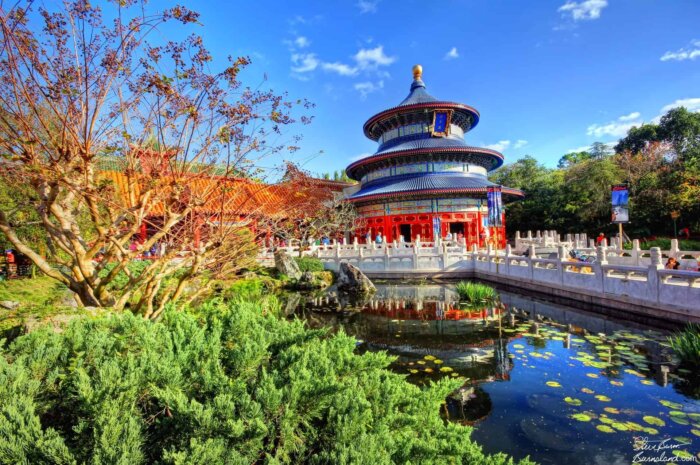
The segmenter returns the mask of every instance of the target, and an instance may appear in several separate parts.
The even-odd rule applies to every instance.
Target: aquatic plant
[[[700,367],[700,324],[693,323],[689,323],[683,331],[677,333],[673,336],[669,337],[668,341],[673,349],[678,355],[684,364]]]
[[[459,295],[461,301],[466,301],[473,304],[490,304],[495,303],[498,299],[498,292],[492,287],[481,283],[461,281],[457,284],[455,289]]]

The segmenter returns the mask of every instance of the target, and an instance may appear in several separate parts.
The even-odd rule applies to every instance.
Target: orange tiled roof
[[[244,178],[226,178],[219,176],[210,176],[198,174],[183,174],[176,180],[172,177],[162,177],[164,189],[155,189],[155,195],[162,193],[168,189],[168,182],[176,181],[179,185],[185,184],[182,195],[183,203],[195,201],[201,205],[195,207],[195,212],[210,215],[238,216],[243,217],[252,215],[279,218],[302,215],[312,215],[318,208],[321,202],[329,200],[338,189],[321,180],[310,178],[300,182],[284,182],[277,184],[267,184],[255,182]],[[112,182],[120,200],[127,206],[135,206],[136,199],[128,199],[128,183],[130,178],[122,171],[112,170],[101,171],[101,177]],[[157,202],[150,211],[152,216],[163,215],[165,211],[163,202]],[[135,196],[139,194],[140,186],[134,185]]]

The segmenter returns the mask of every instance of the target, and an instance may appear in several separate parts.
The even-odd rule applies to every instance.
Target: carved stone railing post
[[[413,269],[417,270],[419,265],[418,261],[419,255],[419,236],[417,236],[416,241],[414,244],[413,249],[413,257],[412,255]]]
[[[659,247],[652,247],[650,250],[651,263],[648,268],[647,281],[647,287],[648,297],[652,302],[659,303],[660,300],[659,289],[662,284],[658,271],[664,268],[662,261],[663,259],[661,251]]]
[[[631,254],[633,261],[634,265],[638,266],[640,263],[640,257],[641,253],[640,244],[638,239],[634,239],[632,242],[632,247]]]
[[[599,263],[602,265],[606,265],[608,264],[607,259],[607,248],[604,241],[603,241],[603,245],[597,247],[596,250],[597,259],[597,263]]]
[[[672,258],[680,259],[680,254],[679,243],[678,239],[673,238],[675,239],[671,239],[671,241],[669,253],[669,257],[674,257]]]

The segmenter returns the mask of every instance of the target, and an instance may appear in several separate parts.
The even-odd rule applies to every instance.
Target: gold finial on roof
[[[414,66],[413,65],[412,71],[413,69],[413,75],[414,79],[421,79],[422,75],[422,66],[418,64]]]

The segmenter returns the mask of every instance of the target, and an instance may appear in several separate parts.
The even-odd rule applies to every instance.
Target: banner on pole
[[[439,217],[435,216],[433,218],[433,240],[435,241],[436,239],[441,237],[441,221]]]
[[[498,227],[502,226],[502,197],[501,186],[491,186],[487,188],[488,225],[494,227]]]
[[[611,189],[612,211],[611,221],[614,223],[625,223],[629,222],[629,190],[627,184],[620,184],[616,185],[613,185]]]

